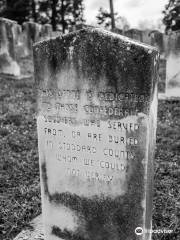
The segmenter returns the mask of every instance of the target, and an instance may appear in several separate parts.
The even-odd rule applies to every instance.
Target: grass
[[[158,116],[157,139],[156,147],[155,164],[155,184],[154,195],[153,228],[156,229],[162,229],[173,230],[172,234],[154,234],[153,237],[154,240],[175,240],[180,239],[180,197],[179,193],[180,181],[179,175],[180,177],[180,101],[171,100],[167,101],[159,101]]]
[[[28,227],[28,223],[41,212],[38,159],[37,140],[35,113],[35,98],[33,88],[33,80],[23,81],[6,81],[2,79],[0,83],[0,165],[2,166],[0,184],[0,239],[7,240],[13,239],[23,228]],[[159,103],[158,116],[157,143],[155,161],[155,179],[153,221],[153,229],[164,229],[173,230],[172,234],[153,234],[153,240],[177,240],[180,235],[180,223],[178,222],[180,218],[180,197],[179,193],[180,179],[179,180],[180,170],[180,101],[165,101],[161,100]]]
[[[28,222],[31,220],[41,212],[39,178],[38,152],[37,147],[37,139],[35,113],[35,98],[33,88],[33,81],[29,80],[25,82],[24,81],[2,80],[0,82],[0,157],[1,172],[0,179],[0,239],[7,240],[13,239],[24,227],[28,226]]]

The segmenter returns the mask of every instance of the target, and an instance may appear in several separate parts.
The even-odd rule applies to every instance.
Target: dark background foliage
[[[84,7],[83,0],[37,0],[39,1],[31,0],[0,0],[0,16],[3,17],[14,20],[21,24],[26,21],[32,21],[44,24],[48,23],[52,24],[53,30],[55,31],[59,28],[63,33],[70,27],[84,22]]]

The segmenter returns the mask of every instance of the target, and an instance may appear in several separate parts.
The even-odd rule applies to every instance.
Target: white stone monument
[[[34,56],[35,78],[38,97],[37,118],[38,140],[40,164],[42,197],[42,205],[45,235],[46,240],[129,240],[151,240],[152,193],[153,168],[156,128],[158,64],[159,55],[156,49],[120,35],[98,29],[89,28],[35,44],[34,49]]]

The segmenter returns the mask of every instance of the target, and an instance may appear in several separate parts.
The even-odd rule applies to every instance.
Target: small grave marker
[[[5,18],[0,18],[0,63],[0,73],[1,75],[18,76],[20,75],[20,68],[17,62],[15,49],[16,43],[16,30],[18,26],[16,22]]]

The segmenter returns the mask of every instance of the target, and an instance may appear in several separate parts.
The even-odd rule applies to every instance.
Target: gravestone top
[[[72,57],[74,64],[82,74],[87,70],[88,72],[92,73],[88,66],[91,65],[94,71],[94,77],[99,77],[95,74],[102,74],[104,70],[104,74],[109,75],[110,80],[112,83],[113,74],[113,68],[111,73],[107,73],[106,67],[111,64],[115,71],[116,65],[120,64],[129,76],[129,73],[134,71],[134,78],[137,74],[136,69],[131,67],[136,64],[136,62],[128,59],[130,55],[136,58],[141,57],[141,61],[137,62],[143,67],[148,60],[148,56],[155,55],[157,54],[157,49],[153,47],[121,35],[96,28],[88,28],[65,35],[62,35],[54,39],[42,41],[34,44],[34,52],[36,56],[39,52],[42,54],[38,55],[43,61],[44,57],[52,58],[55,65],[55,75],[60,68],[61,70],[61,65],[66,57]],[[35,67],[37,63],[39,70],[35,73],[38,74],[37,81],[43,81],[41,74],[45,67],[41,67],[44,63],[41,61],[36,62],[36,57],[35,60]],[[78,59],[76,56],[76,52],[79,57],[89,58],[88,62],[86,61],[82,62],[83,66],[78,66]],[[139,79],[131,79],[131,89],[133,89],[133,83],[135,84],[136,81],[140,81]],[[96,56],[101,55],[103,56],[96,60],[99,64],[95,63],[92,58]],[[119,58],[118,54],[123,55],[124,58],[120,59]],[[149,85],[147,85],[145,90],[150,91]],[[107,60],[106,66],[102,64],[103,60],[105,63]],[[145,71],[147,69],[141,69],[141,72]],[[159,58],[156,56],[154,62]],[[137,84],[141,86],[141,81]],[[91,48],[94,48],[92,53]],[[143,61],[146,59],[146,62]]]
[[[1,21],[14,24],[14,23],[18,23],[16,21],[5,18],[0,17],[0,21]]]
[[[18,26],[17,22],[4,18],[0,18],[0,63],[0,73],[2,74],[14,76],[20,76],[20,68],[16,60],[16,54],[15,50],[16,38],[15,40],[16,34],[16,30]]]
[[[126,32],[137,33],[141,33],[143,31],[135,28],[131,28],[126,31]]]
[[[151,229],[152,171],[156,124],[157,98],[157,75],[159,54],[154,48],[120,35],[93,28],[88,28],[49,40],[40,42],[34,45],[34,55],[35,77],[38,98],[37,107],[37,118],[38,140],[40,164],[44,222],[46,239],[56,239],[115,240],[119,239],[128,240],[136,240],[135,229],[140,226],[143,230]],[[140,239],[149,239],[150,233],[145,231]]]
[[[48,24],[44,24],[43,26],[42,24],[40,35],[43,41],[43,39],[44,37],[44,40],[50,38],[52,34],[52,25]]]
[[[40,40],[40,37],[42,25],[41,24],[30,21],[28,22],[24,22],[22,26],[23,28],[23,38],[25,50],[25,55],[31,55],[32,53],[33,43],[34,43]]]

